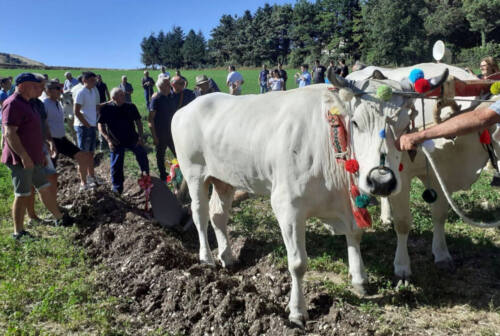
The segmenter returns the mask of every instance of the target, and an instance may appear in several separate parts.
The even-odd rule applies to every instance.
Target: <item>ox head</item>
[[[401,83],[381,77],[358,82],[342,78],[334,74],[331,68],[327,73],[330,82],[340,89],[340,95],[344,100],[349,101],[348,115],[351,138],[351,148],[359,164],[358,186],[364,193],[379,196],[387,196],[398,193],[401,188],[401,182],[399,168],[402,153],[396,149],[395,142],[408,128],[412,112],[411,108],[414,102],[415,94],[406,82]],[[376,91],[383,86],[388,86],[393,93],[382,98]],[[434,84],[438,85],[437,81],[433,79]]]

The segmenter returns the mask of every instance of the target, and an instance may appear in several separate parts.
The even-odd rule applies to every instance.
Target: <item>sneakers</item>
[[[12,238],[17,241],[28,239],[33,240],[35,239],[35,237],[31,235],[28,231],[24,230],[21,231],[17,233],[13,233],[12,236]]]
[[[490,186],[495,187],[500,187],[500,174],[497,172],[495,172],[493,176],[492,180],[490,184]]]
[[[55,219],[53,222],[55,226],[69,227],[70,226],[74,223],[74,218],[65,213],[62,218],[58,219]]]
[[[93,187],[97,185],[101,185],[106,183],[106,181],[102,179],[97,176],[89,176],[91,175],[87,176],[87,181],[86,181],[89,186]]]

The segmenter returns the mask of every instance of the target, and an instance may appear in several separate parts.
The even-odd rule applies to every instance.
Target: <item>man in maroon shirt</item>
[[[32,186],[37,189],[45,206],[56,218],[55,225],[69,225],[70,216],[65,216],[59,211],[55,195],[47,188],[50,184],[47,180],[44,169],[46,158],[43,152],[43,140],[39,114],[30,105],[29,100],[38,96],[40,81],[33,73],[22,73],[16,77],[16,92],[4,101],[2,124],[5,131],[1,162],[7,165],[11,171],[15,197],[12,208],[12,212],[14,223],[14,231],[13,238],[18,239],[29,234],[24,228],[24,219]]]

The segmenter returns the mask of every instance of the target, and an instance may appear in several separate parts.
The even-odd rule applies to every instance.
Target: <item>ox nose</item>
[[[376,167],[371,169],[367,177],[367,185],[370,189],[370,193],[374,195],[383,196],[387,196],[391,194],[395,190],[397,185],[397,181],[395,176],[392,170],[386,167]]]

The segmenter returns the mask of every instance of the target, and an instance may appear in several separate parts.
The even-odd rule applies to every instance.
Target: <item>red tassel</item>
[[[398,171],[399,169],[399,172],[403,171],[404,167],[402,163],[400,163],[399,166]]]
[[[488,129],[485,129],[480,136],[480,138],[479,139],[481,144],[485,144],[487,145],[491,144],[491,137]]]
[[[351,186],[351,191],[350,189],[351,195],[354,199],[361,194],[360,193],[360,192],[357,186],[353,184]]]
[[[357,225],[360,228],[366,228],[371,227],[372,222],[371,221],[371,217],[367,209],[361,208],[354,211],[353,212],[354,217]]]
[[[348,172],[353,174],[357,172],[358,172],[359,168],[359,163],[354,159],[350,159],[345,162],[345,168]]]
[[[428,80],[423,78],[419,78],[415,83],[415,91],[417,91],[419,93],[424,93],[430,90],[430,84]]]

